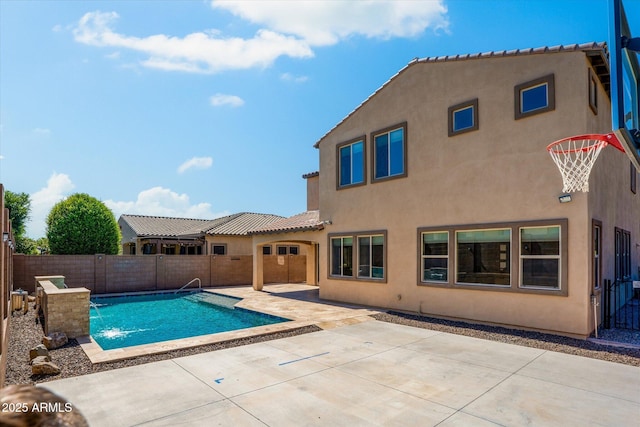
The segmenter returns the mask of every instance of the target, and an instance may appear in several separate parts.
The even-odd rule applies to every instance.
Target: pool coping
[[[273,299],[277,297],[278,286],[282,286],[285,290],[290,290],[290,285],[273,285],[269,288],[277,291],[273,293],[253,290],[246,287],[229,287],[203,288],[202,291],[241,299],[236,306],[244,309],[268,315],[275,316],[291,320],[279,323],[218,333],[152,343],[109,350],[105,350],[89,335],[75,338],[91,362],[93,364],[113,362],[147,355],[158,354],[204,346],[208,345],[290,331],[313,325],[324,329],[346,324],[355,323],[367,320],[374,320],[368,315],[377,313],[377,310],[359,309],[344,307],[345,312],[337,315],[323,316],[314,316],[314,308],[322,301],[297,301],[288,299],[287,312],[283,311]],[[99,295],[99,297],[140,294],[139,292],[138,293],[120,294]],[[307,290],[316,288],[312,286],[303,285],[296,288]],[[172,291],[147,292],[148,293],[166,293]]]

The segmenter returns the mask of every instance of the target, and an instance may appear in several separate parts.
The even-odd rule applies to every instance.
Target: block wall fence
[[[198,256],[162,255],[129,256],[125,255],[33,255],[13,254],[13,289],[21,288],[31,293],[35,291],[34,276],[65,275],[65,283],[69,288],[84,287],[90,290],[92,294],[99,294],[144,291],[170,290],[179,288],[197,277],[201,279],[203,287],[238,285],[252,285],[253,260],[251,255],[237,256],[204,255]],[[306,281],[306,255],[264,255],[264,283],[300,283]],[[197,287],[196,283],[190,286]]]

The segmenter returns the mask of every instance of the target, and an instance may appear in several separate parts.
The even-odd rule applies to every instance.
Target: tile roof
[[[249,234],[267,234],[284,232],[305,231],[321,230],[323,228],[323,224],[319,219],[319,210],[311,210],[293,216],[288,218],[284,218],[280,220],[253,230]]]
[[[181,218],[177,218],[154,216],[132,215],[121,215],[120,221],[125,221],[137,236],[162,236],[175,237],[190,234],[192,230],[202,227],[210,221],[208,220]]]
[[[595,69],[605,88],[607,89],[609,68],[608,67],[608,55],[607,44],[604,42],[588,42],[590,43],[549,46],[534,48],[494,51],[482,53],[420,58],[416,57],[389,79],[353,110],[319,139],[313,146],[318,149],[320,143],[335,129],[345,121],[392,81],[409,68],[417,64],[458,61],[515,56],[556,53],[578,51],[582,51],[590,58]]]
[[[284,219],[284,217],[276,215],[243,212],[211,220],[135,215],[121,215],[120,220],[125,221],[137,236],[152,237],[192,237],[204,234],[215,235],[247,235],[250,230],[264,226],[278,220]]]
[[[242,213],[233,215],[227,220],[214,225],[210,228],[206,230],[206,234],[215,235],[247,235],[250,231],[264,227],[284,219],[282,216],[268,214],[250,213]]]

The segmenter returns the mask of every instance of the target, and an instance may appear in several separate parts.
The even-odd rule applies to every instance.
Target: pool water
[[[92,337],[103,349],[107,350],[230,331],[284,322],[289,320],[282,318],[234,307],[239,299],[206,292],[195,293],[170,293],[109,297],[92,297],[90,311],[90,332]]]

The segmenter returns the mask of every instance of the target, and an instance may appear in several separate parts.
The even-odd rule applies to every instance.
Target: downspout
[[[597,312],[597,308],[599,305],[598,301],[597,303],[597,298],[595,294],[591,294],[591,303],[593,307],[594,323],[595,338],[597,339],[598,337],[598,331]]]

